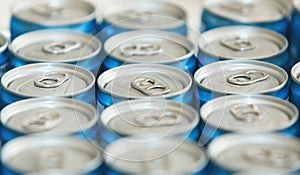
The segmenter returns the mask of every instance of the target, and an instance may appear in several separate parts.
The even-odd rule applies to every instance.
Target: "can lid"
[[[280,173],[294,172],[300,170],[300,156],[299,158],[300,150],[300,144],[299,140],[285,135],[275,134],[227,134],[217,138],[209,144],[207,152],[212,162],[225,169],[231,171],[251,171],[255,170],[257,171],[261,170],[263,171]]]
[[[37,1],[33,0],[28,0],[26,1],[20,1],[14,4],[12,11],[13,15],[17,18],[28,22],[45,26],[59,26],[77,24],[89,21],[95,18],[95,7],[90,3],[86,1],[76,0],[41,0]]]
[[[87,173],[94,170],[99,167],[102,163],[102,157],[100,152],[90,143],[88,141],[77,138],[71,137],[40,137],[26,136],[17,138],[5,144],[2,150],[1,158],[3,165],[14,171],[22,174],[29,173],[33,173],[41,171],[51,170],[55,170],[68,173],[73,172],[76,174],[82,174]]]
[[[174,138],[167,138],[156,140],[152,140],[146,141],[146,137],[142,138],[131,137],[127,138],[120,139],[107,146],[105,150],[106,154],[105,154],[104,158],[107,164],[114,169],[122,173],[135,174],[144,174],[153,172],[164,171],[168,172],[167,174],[183,174],[192,174],[197,172],[203,169],[207,164],[208,160],[203,150],[199,147],[195,143]]]
[[[77,100],[65,98],[33,98],[20,101],[14,103],[9,105],[2,109],[1,114],[1,123],[6,127],[20,133],[25,134],[36,133],[40,133],[52,135],[61,135],[72,134],[82,132],[90,128],[96,124],[98,118],[98,114],[92,105]]]
[[[291,70],[291,76],[294,82],[297,82],[295,83],[300,84],[300,62],[299,62],[293,66]]]
[[[174,33],[162,31],[154,30],[137,30],[123,33],[116,35],[107,40],[104,47],[105,51],[109,56],[126,63],[171,63],[180,61],[192,57],[194,53],[194,47],[193,43],[183,36]]]
[[[0,53],[4,52],[7,48],[8,46],[8,40],[4,35],[3,33],[0,33]]]
[[[214,57],[222,59],[237,59],[241,60],[254,59],[267,59],[279,55],[287,50],[288,46],[288,42],[286,38],[282,35],[276,32],[270,30],[257,27],[243,26],[232,26],[228,27],[221,27],[216,29],[210,30],[202,34],[198,42],[199,52],[203,52]]]
[[[113,8],[108,8],[104,13],[104,20],[110,24],[119,27],[129,29],[164,29],[175,28],[184,25],[186,18],[186,12],[181,8],[173,4],[165,2],[149,0],[144,0],[142,1],[136,0],[124,3],[116,3],[112,4]]]
[[[155,64],[133,64],[129,65],[125,65],[108,70],[101,74],[98,79],[98,88],[102,91],[106,93],[116,97],[136,99],[134,98],[145,98],[149,97],[154,98],[170,98],[182,95],[190,90],[192,85],[192,80],[188,73],[176,68],[170,66]]]
[[[75,31],[69,30],[41,30],[39,31],[35,31],[24,34],[14,39],[10,46],[10,51],[16,56],[20,59],[25,60],[31,62],[73,62],[80,61],[92,58],[96,56],[100,52],[101,46],[101,42],[97,38],[90,35]]]
[[[3,89],[19,97],[69,97],[76,96],[85,92],[86,92],[94,87],[95,79],[94,75],[89,71],[83,68],[73,65],[61,63],[36,63],[22,66],[11,70],[4,74],[1,80],[1,84]]]
[[[105,109],[101,114],[100,118],[100,122],[108,129],[116,134],[121,136],[144,135],[150,135],[156,137],[161,137],[179,135],[189,133],[192,129],[196,127],[199,121],[199,116],[196,110],[189,106],[184,104],[172,101],[166,100],[155,100],[133,100],[121,102],[113,105]]]
[[[281,68],[273,64],[265,62],[260,61],[246,60],[241,61],[237,60],[229,60],[227,61],[223,61],[210,64],[198,69],[194,76],[195,81],[200,88],[210,91],[222,94],[242,94],[249,93],[268,94],[274,92],[283,88],[287,84],[288,80],[288,76],[286,72]]]
[[[223,130],[231,132],[251,133],[268,132],[272,132],[276,131],[283,130],[290,127],[296,123],[298,119],[299,114],[297,108],[291,103],[281,99],[275,97],[264,95],[260,95],[248,94],[246,95],[237,95],[225,96],[214,99],[208,102],[203,105],[200,111],[201,118],[207,124],[219,130]]]
[[[278,0],[263,0],[265,1],[257,0],[229,0],[225,1],[221,0],[206,0],[204,4],[205,9],[209,11],[209,12],[227,19],[243,23],[252,23],[271,22],[280,20],[290,15],[291,9],[286,3]]]

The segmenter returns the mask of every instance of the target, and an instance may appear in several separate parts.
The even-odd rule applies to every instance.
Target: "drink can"
[[[298,0],[291,0],[294,8],[291,19],[290,32],[289,40],[290,44],[290,52],[291,56],[295,63],[299,62],[300,60],[300,34],[298,28],[299,30],[300,24],[300,1]]]
[[[10,62],[13,67],[18,67],[26,64],[42,62],[64,63],[68,63],[83,67],[89,70],[95,74],[96,76],[100,66],[99,54],[102,46],[100,40],[95,37],[91,35],[76,31],[68,30],[51,30],[42,30],[30,32],[22,35],[14,39],[10,46],[11,57],[10,58]]]
[[[36,30],[47,29],[67,29],[74,30],[86,33],[95,34],[97,33],[97,25],[95,17],[96,15],[96,10],[93,4],[89,3],[88,1],[76,0],[38,0],[40,1],[32,0],[27,0],[25,1],[19,1],[13,5],[12,14],[10,23],[11,38],[12,40],[18,36],[24,33]]]
[[[299,111],[300,107],[300,76],[300,63],[298,62],[299,63],[295,64],[291,70],[291,80],[292,78],[290,85],[290,100],[298,109]]]
[[[156,30],[136,30],[122,33],[114,36],[107,40],[104,45],[104,49],[106,57],[102,65],[103,71],[125,64],[139,63],[158,64],[163,64],[173,66],[192,74],[194,73],[197,68],[197,59],[194,54],[195,52],[195,47],[193,43],[187,38],[181,35],[174,33],[164,31]]]
[[[35,63],[33,64],[25,65],[11,70],[4,74],[1,80],[1,84],[2,88],[0,92],[0,98],[2,107],[14,102],[27,98],[40,97],[61,97],[72,98],[86,102],[95,105],[96,100],[95,97],[95,76],[89,71],[83,68],[74,65],[62,63]]]

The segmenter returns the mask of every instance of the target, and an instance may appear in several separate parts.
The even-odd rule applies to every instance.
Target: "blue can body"
[[[95,19],[79,24],[77,24],[66,26],[44,26],[32,23],[19,19],[14,16],[12,16],[10,29],[11,33],[11,38],[12,40],[21,35],[25,33],[38,30],[53,29],[65,29],[77,31],[90,34],[95,35],[98,33],[98,29],[96,28],[99,28],[97,24]]]
[[[204,9],[202,16],[202,23],[201,32],[207,31],[215,28],[224,26],[241,25],[246,25],[260,27],[265,28],[276,31],[280,33],[285,36],[288,36],[289,34],[289,28],[290,22],[288,18],[289,17],[282,18],[281,20],[270,22],[250,23],[243,23],[236,21],[231,20],[214,14],[209,12],[209,11]]]
[[[290,52],[292,59],[294,62],[294,64],[300,61],[300,35],[299,31],[300,23],[300,11],[297,9],[295,9],[292,14],[292,20],[290,30],[290,34],[289,38],[290,44]]]

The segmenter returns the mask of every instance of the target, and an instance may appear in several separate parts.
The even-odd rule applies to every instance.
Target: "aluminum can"
[[[98,113],[95,108],[91,105],[77,100],[65,98],[32,98],[30,99],[22,100],[11,104],[2,109],[0,116],[1,116],[1,139],[4,143],[20,136],[32,134],[39,135],[49,135],[54,136],[69,135],[84,138],[90,140],[96,140],[97,134],[98,134],[97,129]]]
[[[106,71],[99,76],[97,82],[98,87],[97,92],[97,100],[98,110],[101,111],[105,108],[115,103],[122,101],[134,99],[166,99],[175,101],[187,104],[192,105],[193,102],[192,79],[189,74],[179,69],[170,66],[155,64],[132,64],[130,65],[126,65],[114,68]]]
[[[291,76],[290,74],[292,81],[291,79],[290,88],[290,100],[298,109],[299,111],[300,107],[300,76],[300,63],[298,62],[299,63],[295,64],[291,70]]]
[[[132,0],[124,3],[124,1],[117,3],[112,4],[112,7],[105,11],[104,14],[102,26],[101,28],[102,30],[98,36],[100,37],[101,41],[105,40],[116,34],[124,32],[131,30],[148,29],[166,30],[170,32],[174,32],[183,35],[187,35],[188,30],[186,23],[186,12],[180,7],[171,3],[164,2],[155,0],[145,0],[141,1],[137,0]]]
[[[205,66],[197,70],[194,76],[194,80],[198,87],[200,106],[212,99],[221,96],[239,94],[261,94],[274,96],[283,99],[288,99],[289,95],[288,88],[288,74],[281,68],[273,64],[265,62],[259,61],[246,60],[242,61],[238,60],[228,60],[230,61],[225,61],[213,63]]]
[[[229,0],[225,1],[221,0],[205,0],[204,5],[204,9],[202,15],[202,23],[201,30],[204,31],[210,30],[218,27],[236,25],[248,25],[266,28],[276,31],[284,35],[284,36],[288,36],[289,32],[290,19],[291,12],[292,10],[290,2],[283,0],[263,0],[265,1],[257,0]]]
[[[104,155],[104,159],[109,168],[107,174],[107,175],[132,174],[193,174],[204,175],[205,170],[208,160],[204,152],[196,143],[176,138],[168,138],[153,140],[150,138],[142,138],[130,137],[121,139],[107,146],[105,150],[106,154]]]
[[[198,139],[199,129],[197,128],[199,121],[199,115],[197,111],[188,105],[168,100],[131,100],[114,104],[103,111],[100,116],[100,135],[105,144],[109,144],[122,137],[135,136],[148,136],[150,135],[157,138],[162,138],[175,136],[177,137],[186,138],[190,140],[197,141]]]
[[[103,161],[101,152],[97,149],[92,144],[85,140],[73,137],[57,137],[51,136],[45,137],[23,136],[6,143],[3,147],[1,159],[3,165],[2,174],[5,175],[34,174],[46,174],[50,172],[53,174],[73,174],[96,175],[101,173],[102,169],[101,165]]]
[[[298,30],[299,30],[300,26],[300,5],[300,1],[298,0],[291,0],[294,8],[292,15],[292,21],[290,27],[290,34],[289,38],[290,46],[290,52],[291,56],[294,61],[294,63],[296,63],[300,61],[300,34]]]
[[[25,1],[19,1],[13,5],[12,14],[10,23],[11,38],[12,40],[18,36],[27,32],[44,29],[67,29],[74,30],[86,33],[96,34],[98,29],[95,17],[96,10],[93,4],[86,1],[78,0],[38,0],[40,1],[32,0],[27,0]]]
[[[288,40],[282,35],[276,32],[270,30],[257,27],[247,26],[230,26],[226,27],[222,27],[211,30],[203,33],[200,38],[198,42],[198,58],[201,64],[202,65],[206,65],[214,62],[226,60],[257,60],[272,63],[278,66],[284,68],[288,72],[291,68],[293,64],[293,60],[290,58],[288,50]]]
[[[89,71],[83,68],[74,65],[61,63],[35,63],[15,68],[4,74],[1,80],[1,84],[2,88],[0,92],[0,98],[2,107],[12,103],[26,98],[41,97],[61,97],[72,98],[86,102],[95,105],[96,100],[95,97],[95,76]]]
[[[102,65],[103,71],[125,64],[139,63],[158,64],[163,64],[173,66],[192,74],[194,73],[197,68],[198,61],[194,54],[195,52],[195,47],[193,43],[187,38],[181,35],[174,33],[164,31],[154,30],[138,30],[134,31],[126,32],[113,36],[105,42],[104,48],[106,57]]]
[[[91,35],[76,31],[68,30],[38,30],[40,31],[35,31],[24,34],[14,39],[10,46],[10,54],[11,52],[10,62],[13,67],[18,67],[26,64],[42,62],[64,63],[68,63],[83,67],[91,71],[96,75],[99,69],[101,61],[99,55],[101,48],[101,43],[99,39]]]
[[[8,43],[9,43],[7,38],[5,37],[3,33],[0,33],[0,79],[3,75],[3,74],[7,72],[11,67],[9,63],[8,62]]]
[[[200,110],[201,122],[201,126],[202,134],[201,132],[200,142],[204,145],[210,141],[224,134],[233,133],[250,133],[254,134],[261,133],[268,133],[275,132],[285,134],[291,136],[297,136],[299,133],[299,113],[296,107],[291,103],[282,99],[266,95],[248,94],[243,95],[233,95],[220,97],[212,100],[203,105]]]
[[[284,135],[278,134],[227,134],[220,137],[210,143],[207,150],[207,154],[211,161],[209,169],[212,174],[219,175],[226,175],[243,171],[248,171],[252,172],[254,171],[261,172],[257,174],[277,174],[275,173],[282,174],[295,173],[299,172],[300,167],[299,165],[300,143],[298,139]]]

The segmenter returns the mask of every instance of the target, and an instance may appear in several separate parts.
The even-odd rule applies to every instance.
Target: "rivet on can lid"
[[[254,84],[254,83],[266,80],[269,76],[270,75],[262,71],[254,70],[247,70],[242,72],[230,75],[227,78],[227,82],[231,84],[238,85],[247,85]]]
[[[220,41],[220,43],[226,47],[235,51],[246,51],[254,49],[256,47],[254,42],[246,38],[238,37],[240,36],[236,36],[233,38],[226,38]]]
[[[131,87],[132,87],[149,96],[163,95],[168,93],[170,92],[170,88],[165,84],[161,82],[159,82],[152,78],[144,77],[139,77],[137,78],[131,82]],[[155,91],[155,90],[159,90],[160,91]]]
[[[69,75],[67,73],[61,72],[50,72],[43,74],[35,78],[34,84],[36,87],[45,88],[55,88],[60,86],[69,79]]]

